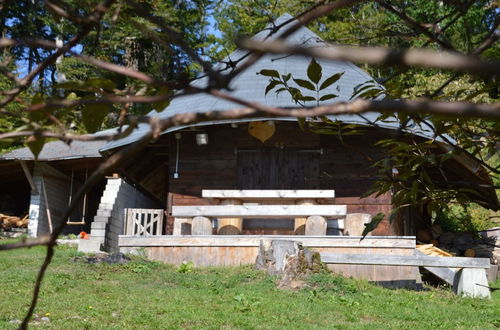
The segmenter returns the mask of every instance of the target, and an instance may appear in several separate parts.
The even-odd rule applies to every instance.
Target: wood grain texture
[[[321,253],[321,258],[323,262],[331,264],[348,264],[371,265],[402,266],[435,267],[444,267],[448,268],[452,267],[459,268],[490,268],[490,260],[486,258],[449,257],[428,256],[420,255],[401,256],[399,255],[385,255],[369,254],[371,255],[348,253],[343,254],[333,253]]]
[[[274,218],[311,216],[313,215],[324,216],[330,218],[343,218],[346,213],[346,206],[342,205],[211,205],[207,206],[203,205],[197,206],[172,206],[172,215],[178,217],[202,216],[213,217],[235,217],[258,218]]]

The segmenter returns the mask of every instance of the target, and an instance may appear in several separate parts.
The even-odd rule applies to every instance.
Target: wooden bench
[[[211,218],[236,218],[240,219],[244,218],[251,219],[261,218],[268,219],[291,218],[306,217],[306,235],[326,235],[327,219],[333,219],[339,229],[343,228],[343,219],[346,215],[347,206],[343,205],[296,205],[290,204],[288,205],[216,205],[194,206],[172,206],[172,214],[177,220],[180,219],[192,218],[191,231],[193,235],[207,235],[211,234]]]
[[[490,262],[488,258],[447,257],[441,257],[422,255],[403,256],[399,255],[350,254],[328,253],[320,253],[322,262],[329,264],[379,265],[390,266],[412,266],[425,267],[448,268],[460,268],[455,274],[453,282],[454,293],[466,295],[471,297],[490,298],[491,296],[488,287],[488,282],[486,274],[486,269],[490,267]]]

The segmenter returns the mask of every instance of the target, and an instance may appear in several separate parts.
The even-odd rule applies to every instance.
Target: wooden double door
[[[318,149],[280,148],[261,148],[257,149],[239,149],[237,155],[237,181],[238,189],[319,189],[319,161],[320,153]]]

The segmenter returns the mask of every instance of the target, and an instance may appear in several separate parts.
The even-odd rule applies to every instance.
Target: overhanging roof
[[[102,156],[99,152],[100,148],[101,148],[108,143],[104,140],[90,141],[73,141],[69,145],[59,140],[45,143],[38,157],[38,160],[43,161],[52,161],[85,158],[102,158]],[[34,155],[28,147],[17,149],[0,155],[0,160],[34,160]],[[111,133],[117,129],[109,129],[111,130],[106,130],[95,133],[95,135],[113,134]]]
[[[231,83],[231,91],[226,92],[230,95],[241,99],[260,103],[269,106],[288,108],[293,108],[297,106],[286,93],[276,94],[272,91],[265,96],[265,90],[270,78],[256,74],[263,69],[273,69],[283,74],[291,73],[295,78],[307,79],[307,68],[311,59],[301,56],[281,56],[269,54],[264,56],[256,63],[234,79]],[[175,97],[167,108],[161,112],[151,111],[148,116],[156,116],[164,119],[179,114],[192,112],[203,113],[217,110],[221,111],[241,108],[241,105],[206,94],[195,94]],[[344,72],[342,78],[336,83],[325,89],[324,94],[331,93],[338,95],[335,101],[348,101],[351,97],[356,86],[372,79],[368,74],[351,63],[343,61],[316,60],[321,64],[324,79],[336,73]],[[379,113],[373,112],[360,115],[347,115],[329,116],[330,119],[352,124],[368,125],[374,122],[380,127],[390,129],[399,129],[399,122],[394,120],[381,122],[377,120]],[[321,38],[305,27],[301,27],[286,40],[288,44],[313,47],[322,46],[327,46]],[[122,139],[111,142],[104,146],[101,151],[109,150],[135,142],[147,133],[150,125],[142,124],[128,136]],[[419,126],[409,127],[405,131],[429,138],[434,138],[432,131]],[[245,122],[272,118],[214,121],[195,124],[188,126],[198,126],[237,122]],[[224,62],[238,60],[248,52],[241,50],[237,50],[226,58]],[[201,78],[192,83],[195,86],[203,88],[208,84],[208,78]],[[290,14],[285,14],[274,22],[278,25],[293,18]],[[253,39],[264,40],[268,34],[268,30],[263,30],[254,36]],[[163,134],[186,127],[187,126],[169,128]],[[296,118],[280,118],[277,120],[296,120]],[[225,69],[224,64],[219,64],[218,69]],[[280,33],[276,33],[270,39],[276,38]]]

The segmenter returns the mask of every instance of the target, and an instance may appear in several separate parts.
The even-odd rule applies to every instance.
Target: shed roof
[[[256,74],[263,69],[273,69],[283,74],[291,73],[295,78],[305,78],[310,59],[303,56],[283,56],[267,54],[231,82],[229,95],[242,99],[260,103],[265,105],[286,108],[291,108],[297,106],[286,93],[276,94],[272,92],[265,95],[265,90],[270,78]],[[355,87],[373,78],[361,69],[349,62],[320,60],[318,61],[322,67],[324,78],[328,77],[336,73],[345,72],[341,79],[326,89],[324,93],[332,93],[339,96],[334,101],[348,101],[351,97]],[[191,112],[207,112],[219,110],[239,109],[241,105],[206,94],[196,94],[176,97],[164,111],[160,112],[153,111],[148,114],[152,116],[157,116],[163,119],[179,114]],[[285,41],[290,44],[311,47],[328,46],[321,38],[306,27],[301,27]],[[126,145],[135,142],[148,132],[149,125],[141,124],[133,133],[122,139],[110,142],[100,150],[104,151]],[[375,112],[358,115],[346,115],[328,116],[333,120],[339,120],[347,123],[367,125],[376,121],[380,114]],[[194,124],[188,126],[199,126],[235,122],[269,119],[268,117],[252,119],[216,121]],[[433,137],[432,131],[415,125],[407,130],[412,133],[427,137]],[[238,49],[229,55],[223,62],[238,60],[248,52]],[[394,121],[376,122],[381,128],[398,129],[400,124]],[[205,77],[194,81],[192,85],[203,88],[207,85],[209,79]],[[268,34],[268,30],[264,30],[254,35],[253,40],[264,40]],[[293,19],[291,15],[285,14],[276,20],[277,25]],[[167,133],[187,126],[171,128],[162,133]],[[276,38],[281,33],[276,33],[268,39]],[[225,69],[225,64],[219,64],[218,69]],[[296,118],[281,118],[281,120],[296,120]]]
[[[50,161],[65,160],[83,158],[102,158],[101,154],[99,153],[99,149],[106,145],[107,141],[103,140],[91,141],[73,141],[69,145],[59,140],[45,143],[38,157],[38,160],[45,161]],[[0,155],[0,160],[34,160],[34,155],[28,147],[17,149]],[[106,130],[95,133],[95,135],[110,134],[117,129],[109,129],[111,130]]]

